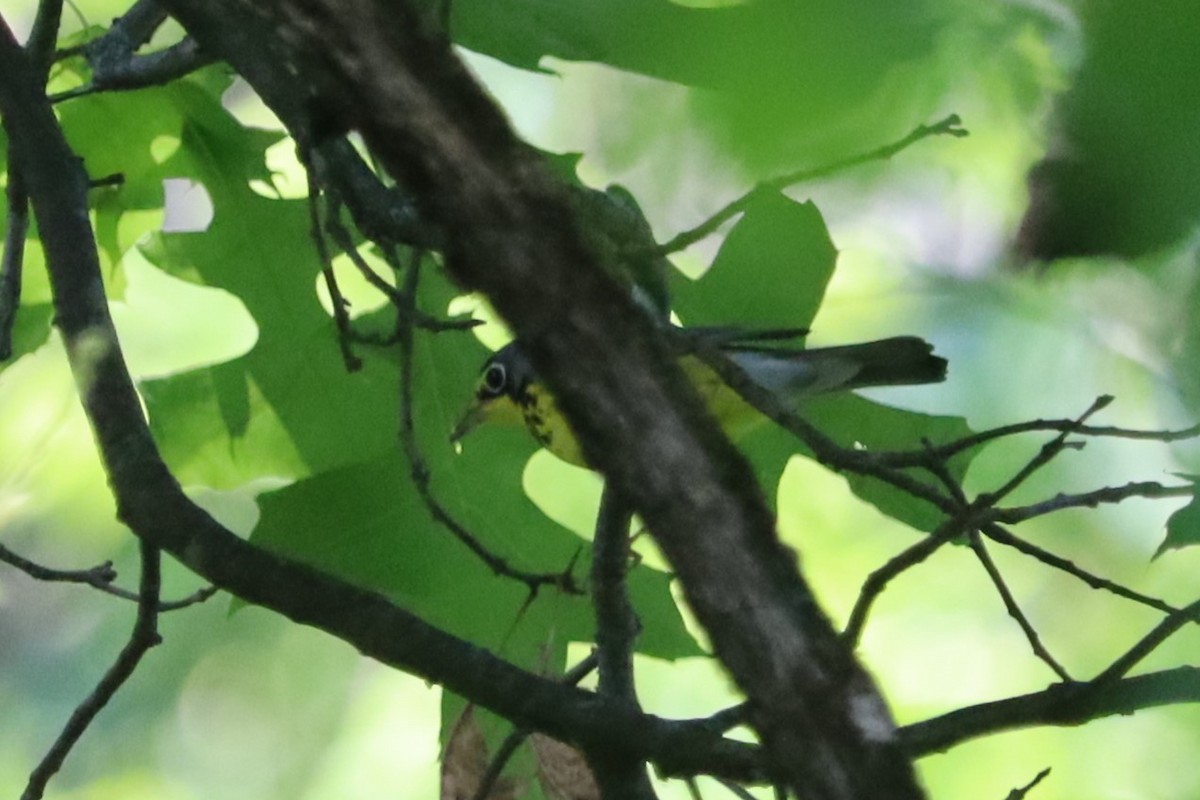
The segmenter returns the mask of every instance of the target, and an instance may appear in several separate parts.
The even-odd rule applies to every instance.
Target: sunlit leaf
[[[1197,502],[1197,498],[1193,496],[1190,502],[1182,508],[1176,511],[1167,519],[1167,534],[1155,553],[1155,558],[1170,550],[1179,549],[1200,543],[1200,506]],[[1179,475],[1195,485],[1200,480],[1200,476],[1192,475]]]
[[[752,197],[743,215],[727,236],[712,266],[697,282],[678,277],[675,282],[675,307],[687,325],[727,324],[750,328],[807,328],[815,315],[835,266],[836,252],[819,211],[812,203],[798,203],[777,192],[759,192]]]

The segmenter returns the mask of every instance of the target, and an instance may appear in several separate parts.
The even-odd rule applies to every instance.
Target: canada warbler
[[[804,330],[741,332],[723,328],[682,329],[689,336],[704,337],[756,383],[791,404],[814,394],[876,386],[936,383],[945,379],[947,361],[932,354],[932,345],[917,337],[905,336],[851,345],[808,349],[767,345],[771,342],[804,334]],[[578,441],[551,394],[540,381],[521,347],[514,342],[495,352],[484,364],[473,400],[450,436],[455,443],[483,422],[523,425],[542,445],[564,461],[586,467]],[[730,438],[737,438],[767,418],[744,400],[696,355],[684,355],[679,362],[711,412]]]

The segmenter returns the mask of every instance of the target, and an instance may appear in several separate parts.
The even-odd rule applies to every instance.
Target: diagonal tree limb
[[[568,689],[518,669],[485,652],[429,627],[378,595],[348,585],[309,568],[261,551],[225,530],[183,495],[156,453],[115,344],[84,209],[86,179],[67,148],[21,51],[0,23],[0,111],[19,158],[31,177],[30,193],[46,243],[63,333],[82,382],[82,394],[119,501],[120,514],[140,537],[163,546],[189,568],[246,599],[336,635],[376,659],[439,683],[519,723],[583,744],[622,746],[654,760],[664,775],[715,774],[736,782],[760,783],[766,778],[756,747],[716,737],[708,720],[669,722],[650,715],[630,715],[585,692]],[[1200,668],[1182,668],[1110,681],[1055,686],[1041,692],[966,708],[903,728],[900,736],[911,757],[940,752],[970,739],[1009,729],[1039,725],[1077,725],[1100,717],[1176,703],[1200,702]]]
[[[693,606],[712,635],[718,653],[756,704],[751,716],[782,779],[815,798],[879,797],[877,786],[891,787],[885,797],[920,797],[909,762],[896,746],[893,724],[872,682],[838,638],[774,534],[773,520],[743,459],[710,423],[655,329],[586,251],[559,185],[524,146],[517,143],[497,111],[443,44],[419,35],[419,23],[404,4],[249,4],[173,0],[167,5],[206,48],[210,46],[194,23],[234,8],[255,21],[219,55],[229,57],[240,44],[267,50],[301,71],[292,103],[312,115],[302,146],[357,127],[393,174],[420,198],[437,224],[456,230],[447,247],[449,267],[465,283],[485,289],[514,326],[580,435],[587,454],[644,516],[678,573]],[[83,398],[126,520],[138,534],[156,540],[219,586],[230,586],[253,602],[270,600],[298,618],[312,621],[315,602],[278,596],[260,552],[246,549],[183,498],[149,442],[99,294],[89,282],[75,282],[64,267],[53,276],[59,320],[76,371],[88,375]],[[425,655],[419,668],[410,649],[396,653],[397,626],[380,626],[392,607],[364,596],[345,632],[369,653],[427,675],[433,657]],[[479,686],[487,672],[460,661],[440,663],[450,688],[527,721],[540,703]],[[63,147],[51,186],[83,186]],[[561,707],[548,727],[587,748],[588,733],[568,730]],[[44,203],[34,208],[50,227],[73,224]],[[53,189],[30,182],[30,195],[46,201]],[[640,449],[655,452],[653,463],[623,457]],[[238,555],[219,561],[200,541]],[[70,249],[58,255],[63,266],[80,258]],[[23,158],[33,159],[34,142],[25,138]],[[288,564],[292,578],[316,574]],[[0,46],[5,68],[13,64],[9,48]],[[6,120],[16,99],[6,90]],[[251,563],[264,568],[251,577],[244,572]],[[425,639],[445,635],[425,629]]]
[[[208,581],[246,600],[337,636],[371,658],[437,683],[513,721],[583,747],[617,746],[654,762],[666,775],[716,773],[741,782],[760,782],[765,774],[757,748],[720,737],[702,724],[672,722],[617,706],[591,694],[526,672],[481,649],[433,627],[379,595],[265,551],[237,537],[188,499],[161,460],[146,424],[109,317],[93,236],[85,215],[87,178],[66,142],[24,53],[0,18],[0,115],[26,176],[29,194],[43,237],[55,300],[56,318],[117,503],[119,516],[142,541],[167,552]]]
[[[895,745],[893,722],[873,683],[833,630],[774,532],[773,519],[744,459],[718,431],[678,368],[662,336],[589,252],[564,190],[536,155],[515,138],[503,117],[440,38],[422,34],[422,20],[406,3],[383,4],[367,0],[272,2],[169,0],[168,7],[204,46],[213,48],[238,68],[239,43],[205,40],[203,30],[214,13],[245,16],[277,46],[286,63],[295,66],[313,120],[306,131],[317,140],[356,129],[393,177],[415,195],[434,223],[453,232],[446,244],[447,268],[464,286],[483,290],[511,325],[581,439],[585,455],[648,522],[721,659],[753,702],[751,718],[782,780],[810,798],[920,798],[910,763]]]

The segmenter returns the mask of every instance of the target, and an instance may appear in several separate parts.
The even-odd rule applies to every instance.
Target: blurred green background
[[[1193,196],[1196,64],[1170,48],[1200,17],[1179,2],[1132,14],[1047,2],[974,5],[943,0],[887,12],[868,4],[756,4],[765,11],[711,31],[676,15],[686,4],[647,4],[644,37],[597,29],[571,36],[603,2],[579,3],[577,28],[530,33],[529,16],[507,10],[503,29],[484,25],[482,7],[464,0],[454,5],[464,43],[504,59],[463,52],[527,139],[548,151],[583,153],[579,175],[594,187],[617,181],[634,193],[661,240],[697,223],[759,179],[885,143],[954,111],[972,135],[923,141],[895,158],[789,192],[820,207],[840,255],[810,343],[838,343],[908,333],[924,336],[952,363],[945,385],[875,391],[871,397],[918,411],[965,416],[975,429],[1029,419],[1076,416],[1102,393],[1118,398],[1097,422],[1128,427],[1184,427],[1197,419],[1195,358],[1196,210]],[[47,796],[57,798],[371,798],[436,796],[440,690],[360,658],[347,646],[255,607],[236,610],[220,595],[206,604],[162,617],[164,640],[75,749]],[[31,559],[66,568],[113,560],[127,580],[136,574],[134,547],[119,524],[56,337],[0,372],[0,541]],[[899,579],[877,606],[860,649],[903,723],[1044,686],[1055,676],[1035,658],[966,548],[945,548],[925,568]],[[1077,729],[1044,729],[989,737],[918,762],[931,798],[999,798],[1049,765],[1054,771],[1033,798],[1192,798],[1200,794],[1200,713],[1185,705],[1099,721]],[[112,660],[132,624],[133,605],[77,587],[39,583],[0,567],[0,795],[14,797],[72,709]],[[133,250],[123,250],[113,309],[135,378],[149,380],[237,358],[257,341],[254,319],[234,295],[168,277]],[[797,457],[777,490],[781,530],[835,622],[843,625],[865,576],[917,535],[856,499],[839,477]],[[1093,512],[1065,512],[1022,527],[1024,536],[1088,569],[1179,605],[1194,600],[1199,556],[1189,548],[1154,559],[1168,515],[1183,502],[1132,501]],[[993,547],[1014,594],[1049,646],[1081,678],[1096,673],[1152,627],[1158,616]],[[1098,440],[1064,455],[1018,493],[1019,500],[1200,471],[1195,445]],[[641,657],[639,689],[647,710],[670,716],[700,716],[736,701],[725,678],[706,657],[666,661]],[[527,465],[523,485],[549,517],[588,537],[599,487],[596,478],[539,452]],[[253,496],[292,477],[263,473],[241,486],[188,485],[190,494],[235,530],[248,534],[259,518]],[[1044,441],[1034,436],[990,447],[973,463],[967,487],[980,492],[1000,484]],[[1200,640],[1190,628],[1176,635],[1142,666],[1148,670],[1195,662]],[[65,17],[67,30],[108,21],[125,4],[83,1]],[[288,144],[271,148],[276,186],[303,187]],[[236,84],[226,105],[250,125],[272,122]],[[721,240],[712,237],[675,258],[693,273],[710,263]],[[167,564],[166,594],[177,597],[198,588],[194,577]],[[1038,164],[1047,187],[1029,216],[1028,171]],[[167,212],[168,225],[206,214],[194,198]],[[19,0],[2,13],[23,37],[30,4]],[[117,239],[130,242],[163,219],[153,209]],[[1141,125],[1122,121],[1128,95],[1138,98]],[[664,799],[688,796],[677,781],[660,786]],[[1096,163],[1112,172],[1086,182]],[[706,798],[725,791],[701,780]],[[1107,235],[1128,221],[1129,237]],[[1104,208],[1079,221],[1079,208]]]

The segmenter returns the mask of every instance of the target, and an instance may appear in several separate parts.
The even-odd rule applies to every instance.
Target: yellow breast
[[[708,409],[728,436],[737,439],[766,419],[723,381],[714,371],[698,359],[690,356],[681,360],[681,366]],[[539,384],[529,386],[519,404],[525,426],[538,441],[560,459],[579,466],[587,466],[578,440],[554,400],[553,396]]]
[[[557,406],[552,395],[541,386],[536,384],[529,387],[519,403],[525,426],[532,435],[546,448],[559,458],[577,466],[587,466],[577,438]]]

